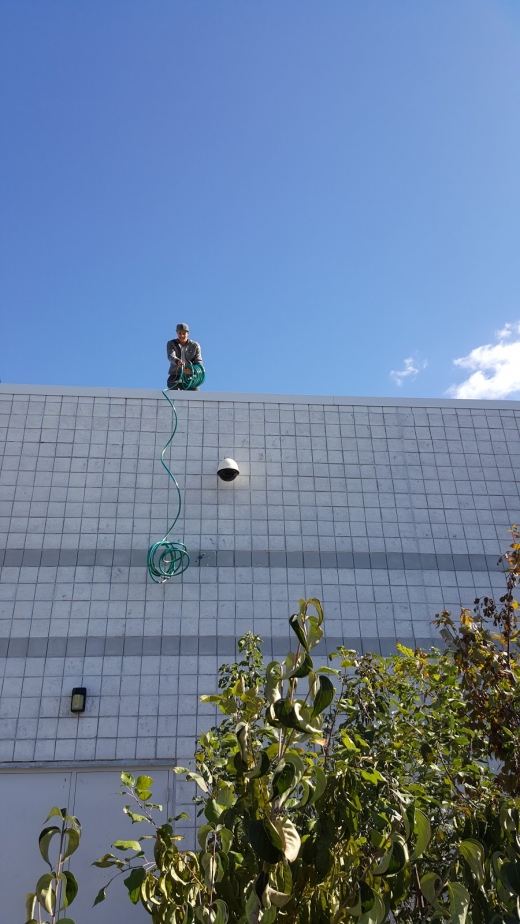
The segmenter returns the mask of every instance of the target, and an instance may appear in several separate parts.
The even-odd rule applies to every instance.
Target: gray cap
[[[183,331],[189,332],[189,327],[187,324],[183,323],[179,323],[176,327],[176,332]]]

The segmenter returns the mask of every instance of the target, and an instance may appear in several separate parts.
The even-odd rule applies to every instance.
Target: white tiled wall
[[[161,393],[41,389],[0,386],[0,551],[0,656],[0,762],[182,759],[192,755],[195,730],[209,721],[197,695],[214,690],[217,662],[233,658],[234,638],[251,629],[263,637],[269,650],[284,653],[288,617],[301,596],[318,596],[324,601],[329,645],[345,640],[387,653],[397,639],[429,641],[432,617],[443,607],[454,608],[503,585],[493,562],[508,543],[508,526],[519,521],[520,413],[519,403],[409,402],[351,399],[192,395],[176,396],[180,424],[171,452],[171,466],[181,485],[185,508],[174,533],[192,552],[193,564],[182,577],[158,586],[149,579],[144,561],[149,545],[162,537],[175,509],[176,494],[158,460],[171,429],[170,410]],[[228,454],[238,461],[242,475],[231,485],[217,482],[217,461]],[[78,719],[69,713],[70,689],[81,684],[88,688],[88,713]]]

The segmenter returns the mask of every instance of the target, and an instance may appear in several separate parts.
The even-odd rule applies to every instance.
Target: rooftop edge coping
[[[379,407],[442,408],[491,409],[520,410],[520,400],[480,400],[437,398],[411,398],[379,397],[275,394],[191,391],[176,392],[175,398],[177,402],[182,400],[238,403],[269,404],[284,404]],[[0,394],[27,396],[33,395],[46,396],[137,399],[160,400],[163,393],[158,389],[128,389],[122,388],[8,384],[0,383]]]

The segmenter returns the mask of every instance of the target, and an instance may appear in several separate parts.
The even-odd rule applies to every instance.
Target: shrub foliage
[[[362,924],[448,922],[452,924],[505,924],[520,922],[520,666],[515,589],[520,582],[520,534],[514,526],[512,548],[502,557],[507,587],[499,602],[487,597],[462,611],[458,625],[446,611],[434,620],[447,644],[446,650],[412,650],[400,644],[395,656],[386,658],[339,648],[326,666],[315,666],[311,653],[322,639],[324,614],[318,599],[303,600],[289,621],[296,643],[284,660],[263,664],[259,638],[249,633],[239,641],[240,661],[220,667],[217,693],[201,698],[222,712],[222,722],[200,736],[193,769],[176,767],[174,771],[197,784],[199,812],[198,851],[183,850],[172,819],[162,825],[155,820],[151,778],[122,774],[123,792],[130,800],[124,809],[132,821],[150,821],[152,841],[116,841],[113,847],[127,856],[107,854],[95,864],[124,874],[131,902],[141,902],[155,924],[273,924]],[[149,843],[154,857],[147,860]]]

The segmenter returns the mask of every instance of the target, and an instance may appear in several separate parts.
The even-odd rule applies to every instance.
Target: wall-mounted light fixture
[[[79,714],[85,712],[86,702],[86,687],[77,687],[72,689],[70,710],[74,713]]]
[[[224,458],[219,464],[217,471],[219,478],[226,482],[234,481],[239,474],[239,468],[235,460],[228,458]]]

